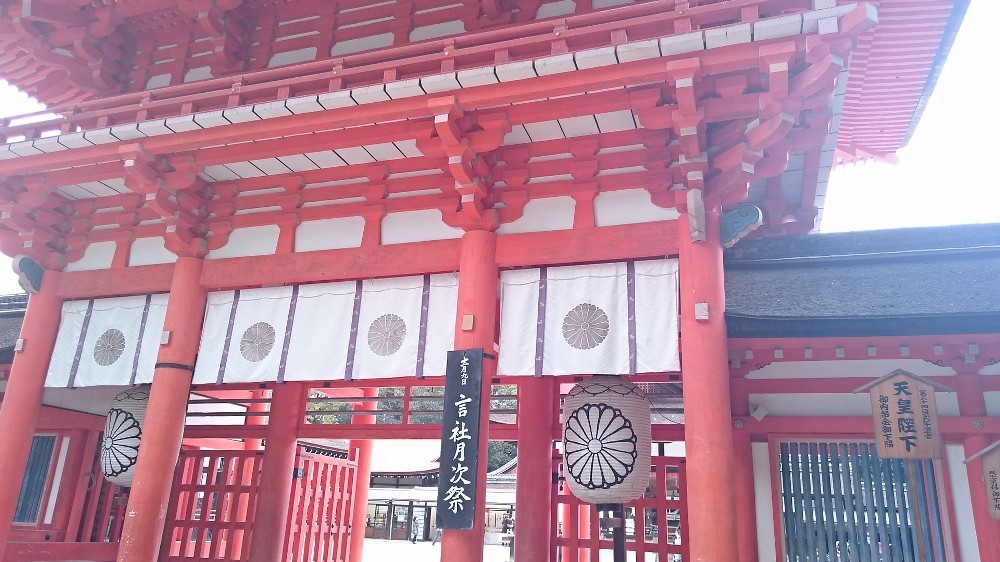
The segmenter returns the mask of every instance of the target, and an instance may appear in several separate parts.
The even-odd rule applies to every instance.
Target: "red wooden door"
[[[185,450],[181,452],[173,483],[160,560],[171,561],[208,559],[217,560],[239,561],[247,559],[258,490],[262,451]]]
[[[349,556],[351,519],[357,467],[354,461],[305,452],[300,448],[296,464],[296,470],[289,513],[288,541],[283,560],[291,562],[345,562]]]
[[[687,532],[682,520],[687,509],[685,459],[655,455],[651,460],[650,484],[643,497],[625,504],[626,551],[634,553],[635,560],[643,561],[655,558],[664,562],[681,562],[689,559]],[[553,524],[552,559],[562,562],[599,562],[601,550],[611,550],[613,545],[609,527],[602,524],[596,506],[583,503],[570,493],[564,483],[553,485],[552,498],[554,509],[552,517]]]

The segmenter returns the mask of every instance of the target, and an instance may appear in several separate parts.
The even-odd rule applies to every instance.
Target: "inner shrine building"
[[[372,520],[368,507],[373,439],[447,440],[449,415],[471,415],[462,448],[441,456],[439,478],[456,484],[434,502],[376,511],[383,532],[428,539],[441,529],[440,561],[481,562],[490,536],[503,535],[517,562],[604,561],[623,534],[628,560],[728,562],[813,561],[1000,562],[1000,306],[996,290],[1000,228],[990,226],[818,235],[831,168],[854,161],[891,158],[914,132],[969,4],[968,0],[57,0],[0,0],[0,77],[46,104],[47,112],[0,120],[0,243],[29,293],[26,313],[0,302],[0,370],[0,561],[148,561],[156,560],[361,561]],[[583,424],[585,465],[571,458],[568,403],[591,381],[628,380],[651,409],[650,423],[630,421],[626,470],[606,437],[626,424],[600,417]],[[489,442],[516,442],[515,502],[499,531],[485,504]],[[606,506],[582,501],[571,488],[611,489],[629,475],[647,476],[636,443],[651,450],[647,487],[618,515],[623,532],[610,528]],[[480,350],[472,390],[451,401],[452,358]],[[447,512],[469,515],[469,529],[447,525]],[[346,439],[346,453],[315,444]]]

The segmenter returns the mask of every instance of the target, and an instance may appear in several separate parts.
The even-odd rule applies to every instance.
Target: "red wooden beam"
[[[458,240],[440,240],[427,242],[214,260],[205,262],[201,280],[202,286],[213,290],[411,275],[455,271],[458,266]],[[499,236],[497,254],[499,267],[520,267],[545,264],[560,264],[646,258],[677,254],[675,221],[561,231]],[[173,268],[170,264],[62,273],[57,291],[61,299],[74,299],[163,292],[168,290]]]
[[[156,265],[62,273],[59,277],[57,293],[61,299],[72,299],[106,297],[110,296],[165,292],[169,290],[173,271],[173,264]]]
[[[774,434],[779,433],[793,435],[827,435],[856,434],[874,438],[874,423],[872,417],[838,416],[807,417],[801,416],[767,416],[761,422],[749,417],[733,419],[743,421],[743,427],[735,430],[760,434],[765,433]],[[1000,417],[939,417],[941,432],[946,436],[986,435],[1000,434]],[[979,423],[983,424],[981,428],[975,427]]]
[[[112,562],[117,559],[118,543],[88,543],[66,542],[50,542],[28,543],[9,542],[6,546],[5,560],[32,561],[52,561],[73,560],[103,562]]]

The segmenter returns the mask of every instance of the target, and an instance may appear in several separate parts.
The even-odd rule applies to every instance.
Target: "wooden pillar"
[[[194,363],[199,347],[206,295],[200,284],[202,259],[190,257],[180,257],[175,264],[163,330],[171,332],[169,342],[159,348],[156,365],[165,365],[155,369],[136,468],[127,508],[118,556],[118,562],[145,562],[158,559],[171,487],[182,439]]]
[[[552,484],[552,446],[555,415],[555,379],[551,377],[539,378],[524,378],[518,385],[518,413],[517,474],[516,485],[517,521],[515,528],[514,562],[532,562],[546,559],[548,555],[551,530],[551,503],[538,499],[550,497]]]
[[[55,295],[59,275],[54,272],[45,272],[40,292],[30,297],[20,334],[23,344],[22,350],[16,352],[0,410],[0,482],[4,482],[0,489],[0,558],[6,547],[34,435],[41,409],[45,380],[60,321],[62,301]]]
[[[496,233],[484,230],[472,230],[462,236],[459,275],[458,306],[455,342],[455,349],[483,348],[487,354],[494,354],[498,288],[499,281],[496,260]],[[485,522],[486,471],[487,465],[491,383],[496,371],[496,361],[487,357],[483,364],[482,382],[483,386],[480,413],[479,461],[477,471],[477,489],[473,527],[470,531],[443,530],[441,556],[442,562],[481,562],[483,557]],[[465,316],[472,316],[471,329],[463,329]]]
[[[706,201],[704,226],[707,240],[693,241],[686,214],[679,219],[679,251],[681,346],[684,402],[688,505],[695,506],[685,514],[693,560],[705,562],[738,561],[735,507],[736,488],[733,476],[733,434],[730,407],[730,398],[722,254],[720,239],[718,202],[713,205]],[[697,320],[696,311],[705,318]]]
[[[288,518],[295,466],[298,426],[304,415],[307,389],[304,383],[284,383],[276,385],[272,391],[260,480],[263,484],[259,487],[257,502],[258,507],[255,514],[249,556],[250,562],[273,562],[281,559],[287,538]]]
[[[363,553],[363,547],[366,530],[367,512],[367,505],[371,476],[371,462],[372,440],[351,440],[349,447],[353,458],[357,464],[356,477],[353,496],[352,517],[350,525],[350,535],[349,562],[361,562]],[[374,414],[352,416],[352,424],[374,424],[377,418]],[[360,404],[360,409],[367,411],[376,411],[378,402],[364,402]],[[377,397],[378,388],[363,388],[363,396],[367,398]]]
[[[1000,521],[990,519],[986,486],[983,475],[981,459],[966,464],[974,520],[980,555],[988,553],[1000,553]],[[986,407],[980,375],[976,373],[962,373],[961,367],[957,367],[959,374],[955,379],[960,415],[970,417],[986,417]],[[994,441],[990,435],[973,434],[965,436],[963,440],[964,453],[967,458],[984,449]]]
[[[758,562],[758,553],[756,519],[756,510],[752,450],[750,432],[741,431],[734,434],[734,482],[736,489],[735,501],[737,513],[737,529],[739,562]]]
[[[734,432],[734,474],[736,490],[735,504],[736,502],[739,562],[758,562],[758,550],[757,539],[755,485],[751,434],[746,428]],[[749,417],[749,399],[746,389],[745,379],[732,379],[731,409],[734,417]]]

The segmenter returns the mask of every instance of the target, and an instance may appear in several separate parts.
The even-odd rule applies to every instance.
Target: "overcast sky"
[[[832,173],[823,214],[822,232],[829,232],[969,223],[1000,222],[1000,181],[996,167],[1000,156],[1000,65],[995,61],[1000,51],[994,26],[1000,19],[1000,0],[973,0],[931,100],[909,145],[899,150],[897,164],[869,162],[835,168]],[[41,106],[0,81],[0,117],[42,110]],[[0,295],[20,291],[6,260],[0,255]]]

